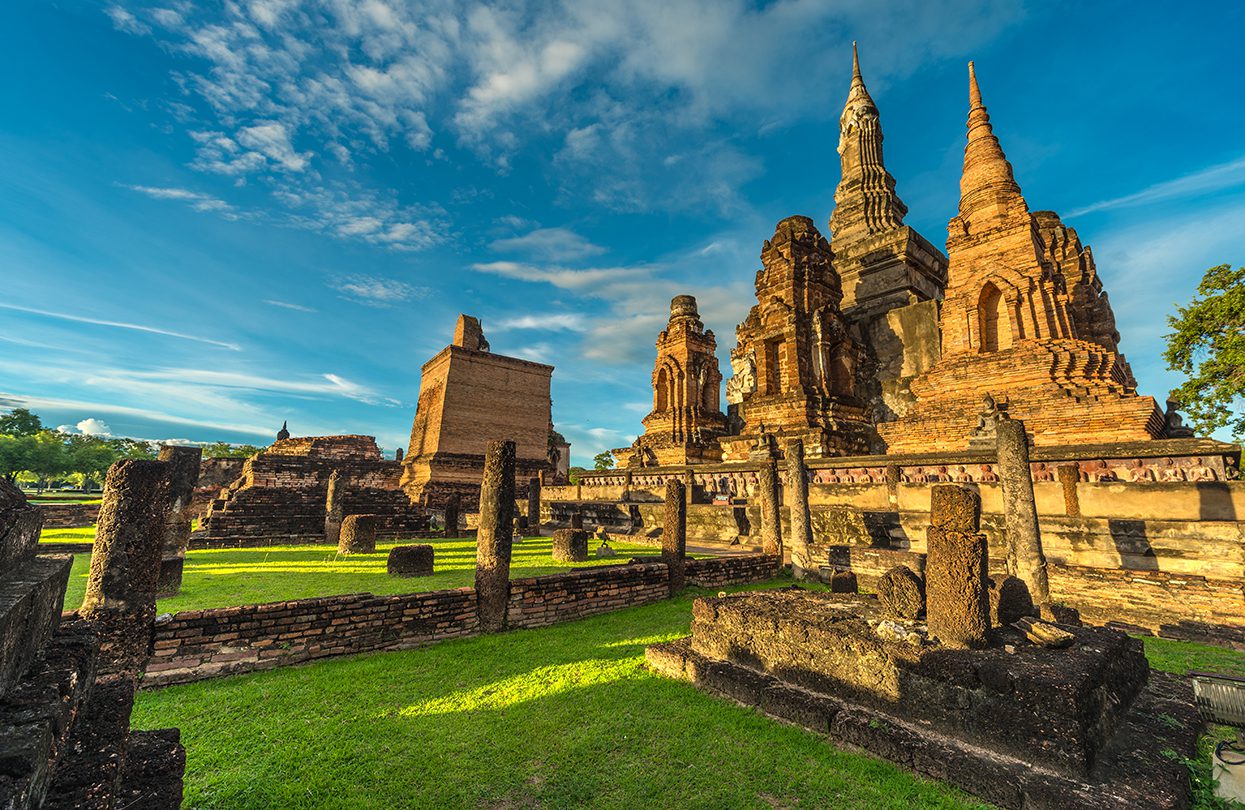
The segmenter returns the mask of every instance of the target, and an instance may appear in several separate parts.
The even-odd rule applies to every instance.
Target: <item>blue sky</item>
[[[1189,297],[1208,265],[1245,262],[1245,72],[1238,53],[1245,7],[1236,3],[774,2],[754,5],[726,0],[578,0],[562,4],[259,0],[134,2],[8,0],[0,15],[0,275],[0,405],[30,406],[50,424],[150,438],[265,442],[287,418],[295,435],[366,432],[388,449],[406,445],[423,362],[448,342],[459,311],[480,316],[494,351],[554,363],[554,416],[579,462],[631,440],[649,406],[653,344],[674,293],[695,293],[724,361],[750,304],[761,245],[785,215],[809,214],[824,230],[839,177],[836,126],[850,78],[850,42],[859,39],[864,77],[881,110],[887,162],[915,227],[938,245],[956,208],[967,104],[965,61],[974,59],[993,122],[1032,209],[1056,209],[1093,248],[1141,391],[1161,398],[1176,381],[1160,360],[1166,313]]]

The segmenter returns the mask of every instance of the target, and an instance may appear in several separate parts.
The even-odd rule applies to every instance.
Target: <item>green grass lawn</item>
[[[157,607],[163,612],[279,601],[360,592],[395,594],[470,586],[474,584],[475,540],[471,538],[404,541],[378,544],[376,554],[338,556],[334,547],[324,545],[278,546],[248,549],[206,549],[189,551],[185,562],[182,591],[178,596],[160,600]],[[554,573],[576,567],[625,562],[629,557],[657,554],[656,548],[620,543],[612,544],[619,556],[580,564],[554,563],[551,554],[551,537],[525,538],[513,546],[511,577],[518,578]],[[426,543],[435,546],[435,573],[427,578],[391,578],[386,571],[387,551],[394,545],[408,542]],[[76,555],[65,600],[66,608],[77,608],[84,595],[90,555]],[[59,532],[92,532],[88,530],[55,530]]]
[[[548,628],[447,642],[414,651],[365,655],[139,693],[133,721],[138,728],[180,727],[188,753],[185,807],[255,808],[440,807],[536,808],[591,807],[643,808],[828,807],[844,808],[981,807],[967,796],[867,756],[840,751],[812,733],[778,723],[739,706],[704,695],[690,685],[654,675],[642,667],[644,646],[688,633],[692,592],[677,599]]]

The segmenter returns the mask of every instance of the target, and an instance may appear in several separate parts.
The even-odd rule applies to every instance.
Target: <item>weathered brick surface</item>
[[[80,528],[94,525],[98,517],[101,504],[62,504],[49,503],[37,505],[43,517],[43,527],[48,529],[69,528]]]
[[[712,588],[727,585],[752,583],[770,579],[777,575],[782,560],[775,555],[751,554],[687,560],[685,564],[685,573],[688,584],[699,587]]]
[[[589,616],[627,607],[660,601],[669,595],[668,574],[665,564],[654,563],[582,569],[549,576],[511,580],[506,620],[509,627],[537,627]]]

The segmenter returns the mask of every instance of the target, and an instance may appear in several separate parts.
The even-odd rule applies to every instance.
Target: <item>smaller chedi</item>
[[[721,441],[726,461],[747,459],[757,447],[780,446],[785,440],[801,438],[811,457],[867,454],[875,435],[864,404],[857,395],[857,372],[865,353],[841,312],[842,288],[840,278],[832,266],[832,248],[807,216],[791,216],[778,223],[774,236],[765,243],[760,257],[764,268],[756,274],[757,303],[736,330],[738,345],[730,354],[734,375],[727,387],[727,398],[739,426],[738,434]]]
[[[668,325],[660,334],[656,343],[657,355],[652,379],[654,394],[653,410],[642,420],[645,430],[632,446],[612,451],[620,466],[638,467],[716,462],[721,460],[721,450],[716,440],[727,432],[727,420],[720,407],[721,375],[716,354],[716,340],[713,332],[705,329],[698,312],[696,298],[690,295],[679,295],[672,299]]]

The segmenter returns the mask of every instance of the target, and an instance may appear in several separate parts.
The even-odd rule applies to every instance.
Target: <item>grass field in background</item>
[[[160,612],[261,603],[361,592],[385,595],[473,586],[475,568],[475,539],[460,539],[427,539],[379,543],[375,554],[338,555],[334,547],[326,545],[272,546],[259,548],[190,550],[186,556],[181,594],[158,601]],[[618,556],[607,559],[591,558],[583,564],[555,563],[551,555],[551,537],[535,537],[514,542],[510,577],[521,578],[561,572],[576,567],[622,563],[633,556],[656,555],[657,548],[621,543],[612,544]],[[411,542],[431,544],[435,551],[435,573],[429,577],[408,578],[389,577],[386,570],[387,554],[392,546]],[[64,604],[70,609],[80,604],[84,594],[89,562],[88,554],[76,555]],[[70,539],[59,532],[90,532],[94,530],[55,530],[62,543]]]

